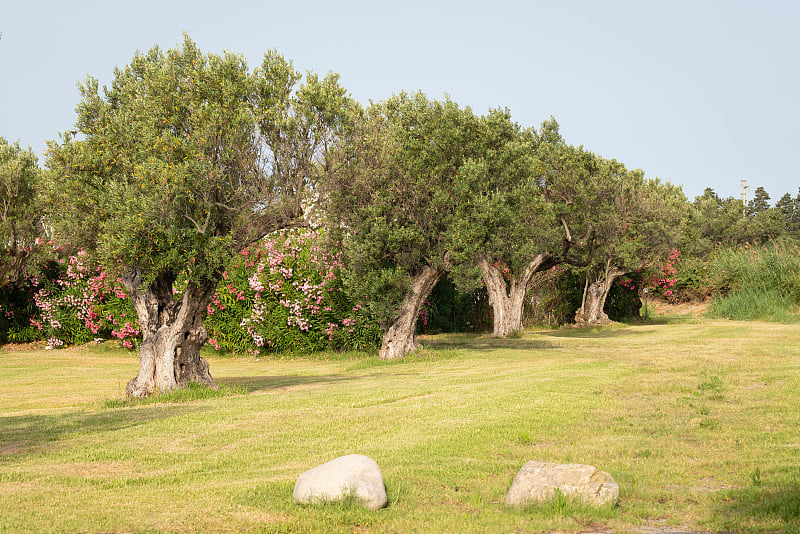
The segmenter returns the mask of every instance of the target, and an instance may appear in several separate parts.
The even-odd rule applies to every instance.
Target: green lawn
[[[182,402],[113,407],[139,364],[134,354],[101,346],[53,351],[0,351],[0,532],[430,532],[504,532],[613,530],[630,531],[668,527],[707,531],[800,531],[800,325],[741,322],[674,317],[639,325],[618,325],[603,329],[530,331],[520,338],[505,340],[463,335],[444,335],[423,339],[434,350],[398,363],[384,363],[360,354],[288,361],[238,357],[210,359],[212,374],[232,395]],[[611,473],[620,485],[619,507],[594,510],[563,503],[518,511],[503,507],[504,496],[521,465],[530,460],[588,463]],[[388,508],[372,513],[348,504],[300,508],[291,502],[292,487],[299,473],[350,452],[368,455],[381,465],[390,501]]]

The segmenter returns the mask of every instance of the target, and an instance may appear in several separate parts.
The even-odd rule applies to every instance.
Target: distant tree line
[[[691,205],[687,222],[683,248],[685,253],[700,256],[708,254],[715,248],[721,246],[727,247],[748,244],[762,244],[771,240],[780,239],[800,240],[800,187],[794,198],[787,191],[774,205],[770,205],[770,196],[764,188],[760,186],[755,189],[754,197],[745,205],[741,199],[732,197],[721,198],[710,188],[706,188],[702,195],[698,196]]]

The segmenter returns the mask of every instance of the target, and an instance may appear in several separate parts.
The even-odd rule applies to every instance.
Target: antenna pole
[[[743,213],[743,219],[747,218],[746,217],[746,212],[747,198],[746,191],[748,188],[747,182],[746,178],[741,180],[742,191]]]

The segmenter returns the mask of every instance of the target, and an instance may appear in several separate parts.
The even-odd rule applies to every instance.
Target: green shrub
[[[682,258],[680,263],[677,268],[676,283],[672,289],[673,293],[673,301],[685,302],[692,301],[704,300],[711,296],[713,291],[713,284],[711,280],[709,269],[709,263],[706,259],[702,258],[686,256]]]
[[[460,292],[450,278],[444,277],[434,288],[421,312],[417,325],[418,332],[425,334],[434,334],[456,332],[463,332],[486,331],[491,329],[491,310],[488,303],[488,295],[484,287],[468,293]]]
[[[581,304],[584,279],[575,272],[558,267],[555,269],[537,274],[533,289],[528,293],[524,321],[528,325],[533,324],[554,327],[570,323],[574,320],[575,313]]]
[[[43,339],[43,335],[31,325],[31,318],[36,315],[37,309],[31,297],[34,291],[29,281],[19,283],[11,283],[0,289],[0,343],[25,343]]]

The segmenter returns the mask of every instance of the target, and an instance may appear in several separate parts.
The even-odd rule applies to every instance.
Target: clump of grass
[[[197,383],[190,383],[187,387],[178,389],[173,391],[141,398],[113,399],[105,401],[104,408],[117,408],[155,404],[185,403],[200,400],[231,396],[244,394],[248,391],[244,388],[224,385],[216,389],[211,388]]]
[[[755,487],[761,486],[763,482],[762,483],[761,471],[759,467],[755,467],[757,468],[751,473],[751,479],[753,486],[757,486]]]
[[[551,519],[558,518],[571,518],[578,519],[583,523],[609,519],[616,516],[618,505],[592,505],[575,496],[566,495],[556,488],[555,496],[551,499],[542,503],[531,504],[522,508],[522,512],[527,515],[535,515],[541,518]]]
[[[518,339],[522,338],[524,334],[524,330],[513,330],[507,337],[507,339]]]
[[[793,311],[796,307],[794,301],[787,296],[776,291],[757,290],[752,288],[745,288],[731,293],[724,297],[713,300],[709,309],[709,313],[712,317],[736,320],[763,320],[784,323],[792,323],[800,321],[800,316]]]
[[[698,390],[703,391],[709,391],[718,392],[723,390],[723,384],[722,380],[719,376],[715,375],[707,375],[703,377],[703,381],[698,385]]]
[[[522,445],[528,445],[534,442],[534,438],[530,431],[521,431],[516,436],[516,442]]]
[[[776,245],[768,247],[717,251],[711,263],[710,276],[714,292],[718,295],[712,302],[709,311],[711,317],[727,318],[735,320],[764,320],[776,322],[790,323],[800,321],[797,308],[800,303],[800,256],[796,247],[791,248]]]

